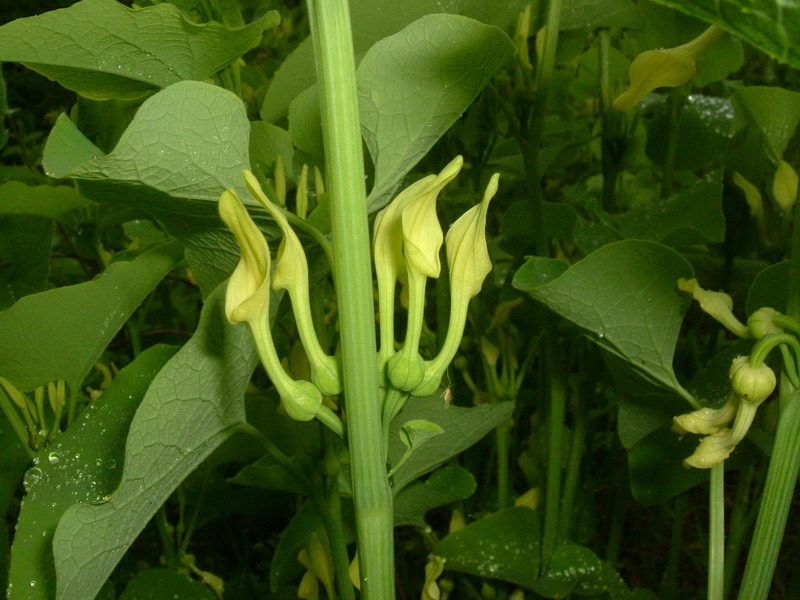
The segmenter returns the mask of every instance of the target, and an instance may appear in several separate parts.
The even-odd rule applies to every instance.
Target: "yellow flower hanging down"
[[[732,312],[733,302],[731,296],[723,292],[716,292],[703,289],[695,279],[679,278],[677,287],[682,291],[691,293],[693,297],[699,304],[701,309],[707,313],[737,336],[744,338],[749,338],[751,334],[749,328],[738,320]]]
[[[632,109],[649,93],[658,87],[678,87],[688,82],[696,74],[696,59],[710,44],[722,35],[723,30],[716,26],[711,26],[702,34],[687,44],[673,48],[649,50],[638,55],[632,62],[629,69],[630,86],[612,103],[615,109],[626,111]]]
[[[319,413],[322,402],[321,392],[312,382],[291,379],[284,369],[277,354],[269,327],[270,254],[266,240],[233,190],[228,190],[221,195],[219,206],[220,215],[227,226],[233,232],[240,247],[241,258],[228,283],[225,307],[226,316],[232,324],[248,322],[260,359],[280,396],[287,415],[296,420],[311,420]]]

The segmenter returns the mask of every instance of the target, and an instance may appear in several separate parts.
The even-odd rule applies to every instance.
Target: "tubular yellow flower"
[[[277,390],[288,415],[295,420],[311,420],[321,411],[322,398],[320,390],[309,381],[296,381],[289,377],[278,358],[269,327],[268,317],[269,309],[269,280],[270,260],[269,249],[265,239],[234,191],[228,190],[222,194],[219,204],[220,215],[225,223],[234,234],[240,247],[241,258],[228,283],[225,309],[228,320],[232,323],[248,322],[260,359]]]
[[[290,225],[284,213],[273,203],[267,197],[254,174],[246,169],[243,173],[245,184],[248,190],[270,214],[283,232],[283,239],[278,250],[272,286],[274,290],[285,289],[289,293],[298,330],[310,364],[312,381],[325,395],[337,395],[341,390],[338,364],[335,358],[326,354],[320,345],[314,329],[311,313],[308,277],[308,265],[302,244]]]
[[[675,48],[648,50],[638,55],[632,62],[629,69],[630,86],[613,103],[614,108],[624,111],[632,109],[649,93],[658,87],[678,87],[688,82],[696,73],[696,59],[706,47],[722,35],[723,30],[715,26],[711,26],[702,34],[690,42]]]
[[[724,292],[716,292],[705,290],[699,285],[696,279],[689,279],[679,278],[678,283],[678,288],[683,291],[691,293],[693,297],[699,304],[701,309],[707,313],[737,336],[744,338],[750,337],[750,331],[748,327],[740,322],[732,313],[732,298]]]
[[[674,418],[674,422],[681,435],[688,432],[691,433],[707,435],[716,433],[727,427],[736,415],[739,401],[738,396],[732,392],[724,405],[716,409],[705,407],[687,414],[679,415]]]
[[[450,271],[451,308],[447,334],[442,348],[437,357],[427,364],[423,381],[412,393],[416,396],[426,396],[435,392],[439,385],[444,371],[455,355],[463,333],[469,302],[480,290],[485,277],[490,273],[492,267],[485,236],[486,221],[489,204],[497,191],[499,183],[499,174],[494,174],[488,184],[481,202],[462,215],[449,230],[446,237],[447,258]]]
[[[442,558],[434,555],[425,567],[425,580],[422,591],[422,600],[441,600],[441,592],[436,581],[443,571],[444,564]]]
[[[228,190],[221,195],[219,206],[220,217],[234,234],[241,250],[241,258],[228,283],[225,306],[226,316],[231,323],[239,323],[258,318],[266,318],[269,307],[269,284],[270,254],[266,240],[251,218],[234,190]]]
[[[759,190],[751,183],[739,173],[735,172],[733,176],[733,183],[743,191],[752,216],[758,218],[763,218],[763,203],[762,196]]]

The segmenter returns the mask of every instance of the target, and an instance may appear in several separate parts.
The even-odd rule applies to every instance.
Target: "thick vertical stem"
[[[562,507],[560,518],[560,532],[559,537],[564,540],[568,539],[572,530],[575,500],[580,479],[580,471],[581,463],[584,452],[588,417],[587,412],[579,392],[575,397],[574,427],[572,432],[569,458],[563,491]]]
[[[739,593],[738,600],[764,600],[768,597],[790,507],[800,466],[800,393],[795,392],[782,408],[774,443],[772,455],[757,520]]]
[[[707,596],[708,600],[722,600],[724,593],[724,554],[725,546],[724,523],[724,462],[712,467],[710,473],[709,514],[709,562]]]
[[[343,380],[359,553],[362,597],[366,600],[392,600],[394,595],[392,498],[386,475],[381,436],[381,411],[378,385],[370,246],[353,48],[347,0],[308,0],[309,18],[315,53],[320,99],[333,239],[334,270],[339,312],[343,367]]]
[[[672,527],[670,538],[670,545],[668,558],[661,584],[661,598],[664,600],[673,600],[678,597],[679,589],[678,585],[679,577],[680,558],[684,548],[683,539],[683,532],[687,501],[687,497],[685,493],[680,495],[676,498],[673,512]]]

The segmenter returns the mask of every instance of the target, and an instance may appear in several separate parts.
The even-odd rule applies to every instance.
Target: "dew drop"
[[[48,456],[48,462],[51,464],[55,464],[59,463],[61,458],[59,453],[55,452],[50,452]]]

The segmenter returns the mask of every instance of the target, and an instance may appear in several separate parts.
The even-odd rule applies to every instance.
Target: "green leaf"
[[[0,344],[0,373],[22,391],[29,391],[41,385],[59,379],[65,380],[70,389],[74,393],[108,344],[137,307],[182,257],[181,244],[171,241],[134,253],[119,255],[104,272],[90,282],[49,290],[24,297],[7,310],[0,313],[0,339],[13,340],[12,344]]]
[[[734,114],[733,108],[728,100],[694,93],[687,100],[681,112],[673,166],[677,169],[699,170],[712,165],[721,165],[732,135],[732,126]],[[667,150],[662,141],[669,138],[670,128],[674,126],[669,116],[666,97],[661,96],[659,102],[653,102],[648,105],[648,110],[658,114],[647,122],[647,154],[654,162],[663,165],[667,159]]]
[[[3,458],[0,462],[0,514],[7,515],[8,508],[22,478],[24,471],[30,462],[30,458],[5,416],[0,419],[0,454]]]
[[[123,593],[119,596],[119,600],[164,600],[168,598],[179,598],[183,600],[216,600],[217,597],[209,587],[198,581],[190,579],[185,575],[168,568],[150,568],[139,572],[131,579]]]
[[[261,171],[271,179],[276,159],[280,155],[283,160],[285,172],[288,179],[293,179],[293,155],[294,151],[289,133],[284,129],[262,121],[251,122],[250,141],[250,152],[253,168]]]
[[[275,592],[280,586],[297,578],[305,569],[297,559],[298,553],[305,545],[311,534],[323,527],[323,522],[313,503],[309,501],[294,515],[282,535],[270,564],[270,587]]]
[[[524,507],[517,507],[487,516],[448,536],[436,544],[433,553],[443,558],[446,570],[505,580],[526,587],[531,587],[535,585],[540,563],[540,531],[539,516],[536,512]]]
[[[769,151],[772,162],[776,164],[780,160],[800,121],[800,93],[794,92],[778,87],[750,86],[737,89],[731,99],[736,113],[735,126],[739,129],[745,125],[752,126],[760,141]]]
[[[18,181],[9,181],[0,185],[0,213],[23,214],[36,215],[56,219],[77,208],[91,206],[90,202],[81,196],[74,187],[41,185],[30,186]]]
[[[581,29],[594,29],[604,27],[641,28],[643,24],[643,17],[639,8],[629,0],[565,0],[561,20],[560,28],[564,30]]]
[[[763,307],[770,307],[780,312],[786,312],[790,262],[785,261],[767,267],[757,274],[752,283],[749,290],[746,303],[746,310],[748,315]]]
[[[48,600],[55,596],[55,572],[51,544],[59,519],[68,508],[77,502],[94,502],[112,493],[119,480],[124,458],[124,441],[132,418],[151,381],[177,349],[165,346],[156,346],[145,351],[130,365],[118,373],[114,381],[77,421],[34,459],[33,471],[37,477],[27,477],[30,481],[18,521],[12,553],[11,584],[9,599]]]
[[[288,117],[289,125],[289,134],[294,145],[301,151],[316,161],[321,161],[324,154],[319,97],[317,86],[315,85],[300,93],[290,104]]]
[[[375,181],[368,200],[374,210],[385,205],[402,179],[462,114],[489,80],[515,52],[512,42],[501,30],[461,16],[437,14],[422,17],[396,34],[382,40],[371,47],[358,67],[359,103],[362,133],[375,165]]]
[[[417,480],[402,490],[394,499],[394,526],[409,525],[423,527],[427,525],[424,520],[425,514],[434,508],[471,497],[477,486],[475,479],[470,471],[457,465],[448,465],[434,472],[424,481]]]
[[[763,2],[763,0],[718,0],[712,3],[705,0],[654,0],[660,4],[672,7],[686,14],[719,26],[780,61],[787,62],[796,68],[800,68],[800,7],[796,3],[785,0],[777,0],[773,2]]]
[[[58,584],[56,600],[91,600],[131,544],[160,506],[183,480],[223,442],[242,429],[245,420],[243,395],[255,364],[255,355],[247,326],[230,326],[224,315],[224,286],[220,286],[206,301],[197,330],[189,342],[169,361],[152,382],[132,422],[126,444],[124,469],[120,485],[108,501],[97,505],[77,504],[68,509],[60,521],[54,537],[53,546]]]
[[[420,419],[416,419],[404,423],[400,430],[400,438],[403,444],[410,450],[417,448],[432,438],[444,433],[443,429],[434,423]]]
[[[691,278],[693,272],[688,262],[673,250],[659,244],[645,241],[629,240],[606,245],[572,266],[558,278],[541,286],[531,261],[523,265],[515,275],[513,285],[546,305],[553,311],[587,331],[594,342],[625,361],[640,375],[682,395],[686,394],[674,374],[672,362],[683,315],[689,304],[689,297],[677,290],[677,278]]]
[[[570,544],[559,547],[553,555],[547,569],[531,588],[539,594],[549,598],[563,598],[573,592],[578,596],[598,596],[609,593],[611,598],[627,597],[628,589],[618,573],[609,565],[598,558],[590,549],[583,546]]]
[[[5,115],[8,110],[6,87],[5,79],[2,72],[2,68],[0,65],[0,115]],[[8,140],[8,131],[5,126],[5,118],[0,121],[0,149],[4,148]]]
[[[439,426],[445,432],[430,440],[411,455],[396,471],[393,478],[395,493],[420,476],[435,469],[450,458],[458,454],[481,439],[495,427],[509,418],[513,410],[513,404],[508,402],[465,408],[453,406],[445,408],[442,399],[434,396],[427,398],[410,398],[403,409],[393,421],[390,430],[389,455],[389,464],[394,467],[405,453],[405,447],[400,437],[401,424],[418,419],[428,421]]]
[[[205,80],[260,43],[263,31],[279,23],[278,11],[271,11],[259,20],[245,27],[229,28],[216,23],[198,24],[188,21],[178,8],[166,3],[139,9],[131,9],[113,0],[83,0],[67,8],[13,21],[0,28],[0,61],[19,62],[69,89],[96,100],[138,98],[183,80]]]
[[[285,468],[274,461],[270,456],[266,455],[250,465],[246,466],[233,477],[228,480],[230,483],[264,489],[283,491],[304,495],[308,492],[287,472]]]
[[[0,310],[5,310],[20,298],[39,291],[44,288],[49,270],[49,262],[53,233],[53,223],[51,219],[29,215],[0,215]]]
[[[222,192],[230,188],[238,189],[243,200],[250,196],[243,188],[241,171],[249,167],[249,125],[244,105],[235,95],[215,86],[197,82],[182,82],[172,86],[145,101],[111,153],[104,156],[85,139],[66,116],[60,117],[46,145],[43,163],[47,173],[56,178],[69,177],[80,181],[82,194],[95,201],[118,204],[146,210],[163,224],[168,231],[187,246],[186,256],[205,296],[230,274],[238,260],[238,248],[232,235],[222,227],[217,211],[217,202]]]
[[[690,186],[665,200],[656,202],[643,208],[612,216],[606,216],[603,221],[590,223],[579,219],[573,232],[575,241],[586,253],[617,239],[635,239],[656,241],[666,245],[680,247],[723,242],[725,230],[725,219],[722,209],[722,180],[720,172],[716,172]]]
[[[377,41],[397,32],[415,20],[431,13],[461,14],[486,21],[487,13],[492,14],[507,11],[507,2],[487,3],[482,0],[405,0],[401,3],[394,0],[352,0],[349,4],[352,27],[355,56],[361,56]],[[274,122],[286,115],[292,101],[302,92],[316,83],[312,43],[310,37],[304,40],[283,62],[276,71],[264,98],[261,114],[265,121]]]

